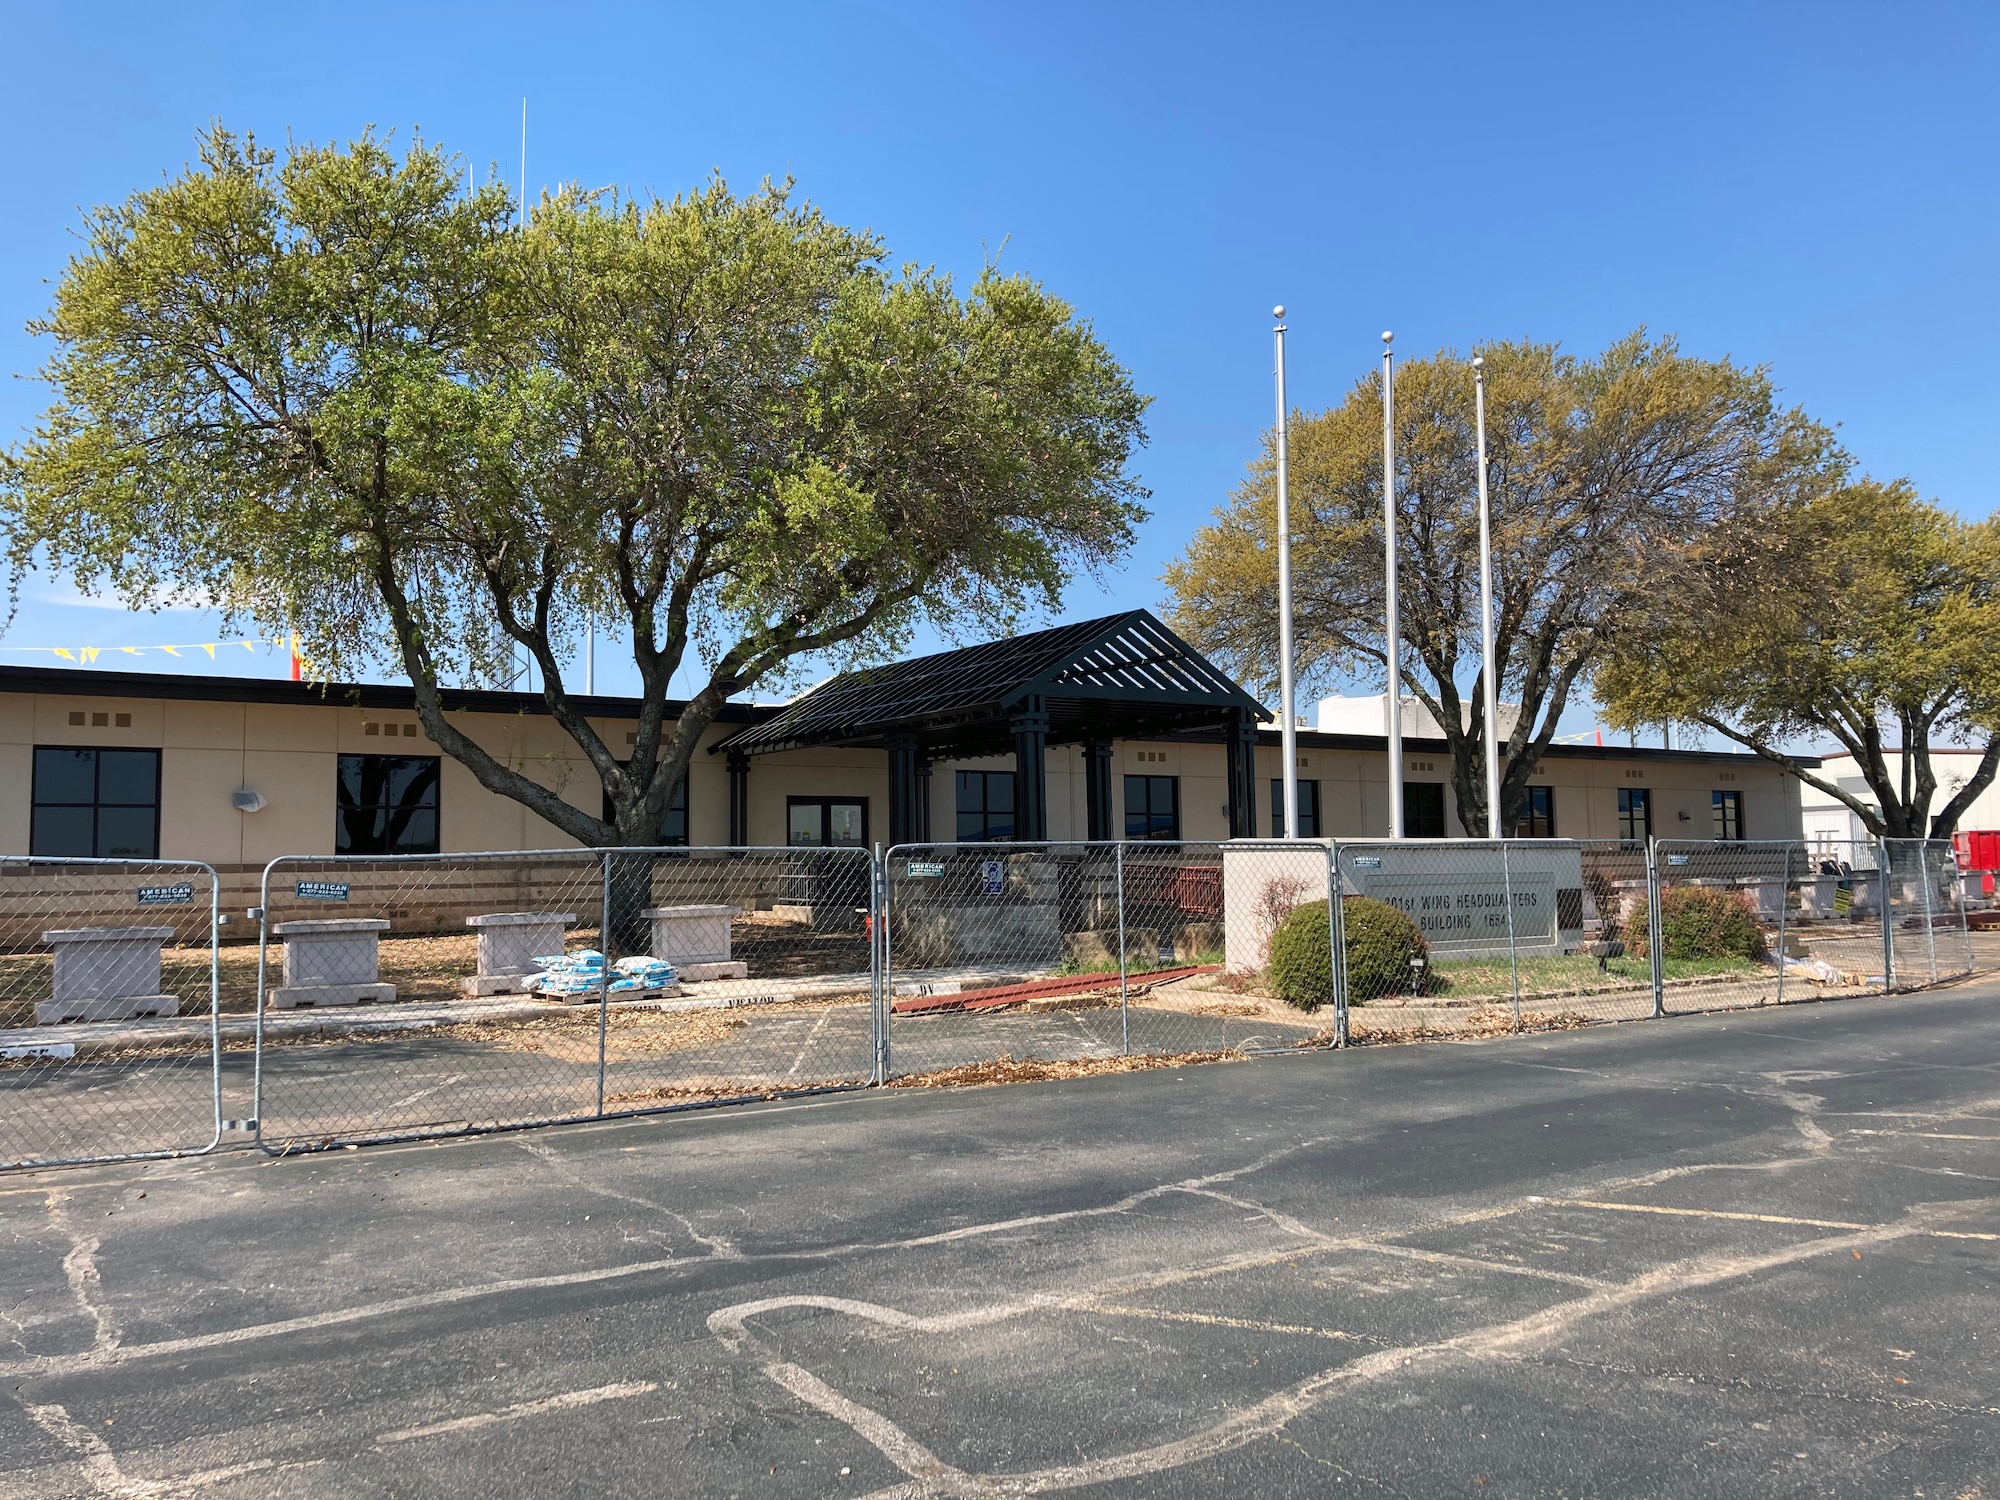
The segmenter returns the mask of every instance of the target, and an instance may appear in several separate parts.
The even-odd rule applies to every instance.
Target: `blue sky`
[[[673,193],[718,168],[740,185],[788,173],[834,216],[881,232],[896,256],[971,274],[992,249],[1079,306],[1156,401],[1140,466],[1156,511],[1127,567],[1068,594],[1072,618],[1161,601],[1160,571],[1240,476],[1270,415],[1269,307],[1289,306],[1293,400],[1325,407],[1373,365],[1385,327],[1408,354],[1522,335],[1590,352],[1641,323],[1701,354],[1770,365],[1787,398],[1834,422],[1862,464],[1975,516],[1994,509],[1995,401],[1996,132],[1991,113],[2000,10],[1989,5],[886,6],[343,5],[0,6],[7,47],[0,236],[0,367],[28,376],[43,356],[21,325],[44,308],[82,207],[120,198],[188,161],[196,131],[212,118],[273,140],[347,138],[368,123],[424,134],[514,177],[522,96],[528,97],[530,192],[565,178]],[[198,643],[218,639],[215,621],[192,611],[132,616],[37,578],[1,647]],[[30,378],[0,385],[0,434],[14,441],[44,398]],[[115,657],[116,665],[210,671],[231,665],[221,658]],[[282,675],[283,657],[237,651],[232,670]],[[600,652],[599,688],[619,691],[636,681]],[[50,661],[0,648],[0,662]]]

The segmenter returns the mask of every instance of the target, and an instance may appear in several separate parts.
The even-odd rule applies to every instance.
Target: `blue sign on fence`
[[[137,905],[144,906],[167,904],[191,904],[194,897],[194,888],[190,883],[170,886],[146,887],[137,889]]]
[[[296,899],[345,902],[349,900],[350,884],[319,881],[298,881],[295,886]]]
[[[1004,886],[1004,868],[1001,860],[992,859],[981,862],[981,889],[983,894],[997,895],[1002,893]]]

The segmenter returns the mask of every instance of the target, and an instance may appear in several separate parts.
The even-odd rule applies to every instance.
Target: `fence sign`
[[[194,887],[190,883],[169,886],[143,887],[137,890],[137,905],[144,906],[171,904],[191,904],[194,898]]]
[[[907,866],[907,875],[911,878],[931,878],[944,876],[945,866],[943,862],[910,860]]]
[[[1477,859],[1461,854],[1446,860],[1425,849],[1353,858],[1353,884],[1359,893],[1395,906],[1415,922],[1436,958],[1488,957],[1509,952],[1511,910],[1513,950],[1525,955],[1557,955],[1581,943],[1581,861],[1575,850],[1558,846],[1542,852],[1511,848],[1506,869],[1497,857]],[[1568,902],[1559,899],[1559,892],[1571,893]]]
[[[295,888],[295,899],[345,902],[349,900],[350,884],[321,881],[297,881]]]
[[[1001,860],[985,860],[981,866],[981,892],[987,895],[1000,895],[1004,888],[1004,870]]]

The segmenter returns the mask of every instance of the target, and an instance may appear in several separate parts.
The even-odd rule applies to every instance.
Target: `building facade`
[[[661,834],[663,843],[766,846],[1093,837],[1211,840],[1279,833],[1280,737],[1262,708],[1142,611],[838,678],[787,706],[730,705],[705,735]],[[88,669],[0,668],[0,854],[195,859],[223,868],[257,867],[279,856],[565,848],[575,842],[516,801],[488,791],[424,735],[409,688],[110,673]],[[1524,835],[1597,839],[1802,837],[1800,783],[1753,755],[1554,745],[1534,776]],[[603,811],[596,774],[535,693],[448,692],[452,721],[498,759],[582,809]],[[1301,835],[1358,838],[1387,835],[1389,780],[1384,736],[1298,732]],[[1413,738],[1404,742],[1406,833],[1460,837],[1444,743]],[[579,704],[614,752],[633,743],[637,702],[594,697]]]

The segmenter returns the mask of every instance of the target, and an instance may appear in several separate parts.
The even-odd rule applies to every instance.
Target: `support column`
[[[933,762],[928,759],[921,759],[918,764],[917,819],[917,841],[924,843],[933,842],[932,823],[932,784]]]
[[[1234,838],[1256,837],[1257,783],[1255,761],[1257,738],[1256,720],[1246,710],[1232,710],[1225,728],[1227,739],[1227,776],[1230,834]]]
[[[1015,795],[1016,839],[1029,842],[1045,840],[1048,836],[1046,762],[1045,758],[1048,721],[1045,700],[1038,695],[1025,700],[1011,718],[1016,774]]]
[[[1084,745],[1082,755],[1085,763],[1086,787],[1087,838],[1092,842],[1111,841],[1117,838],[1117,808],[1113,794],[1112,762],[1114,750],[1110,740],[1091,740]]]
[[[918,770],[919,750],[917,737],[912,733],[892,736],[888,743],[889,796],[889,842],[891,846],[913,843],[921,838],[920,776]]]
[[[734,846],[746,846],[750,843],[747,799],[747,784],[751,757],[739,751],[729,751],[726,756],[728,776],[728,842]]]

